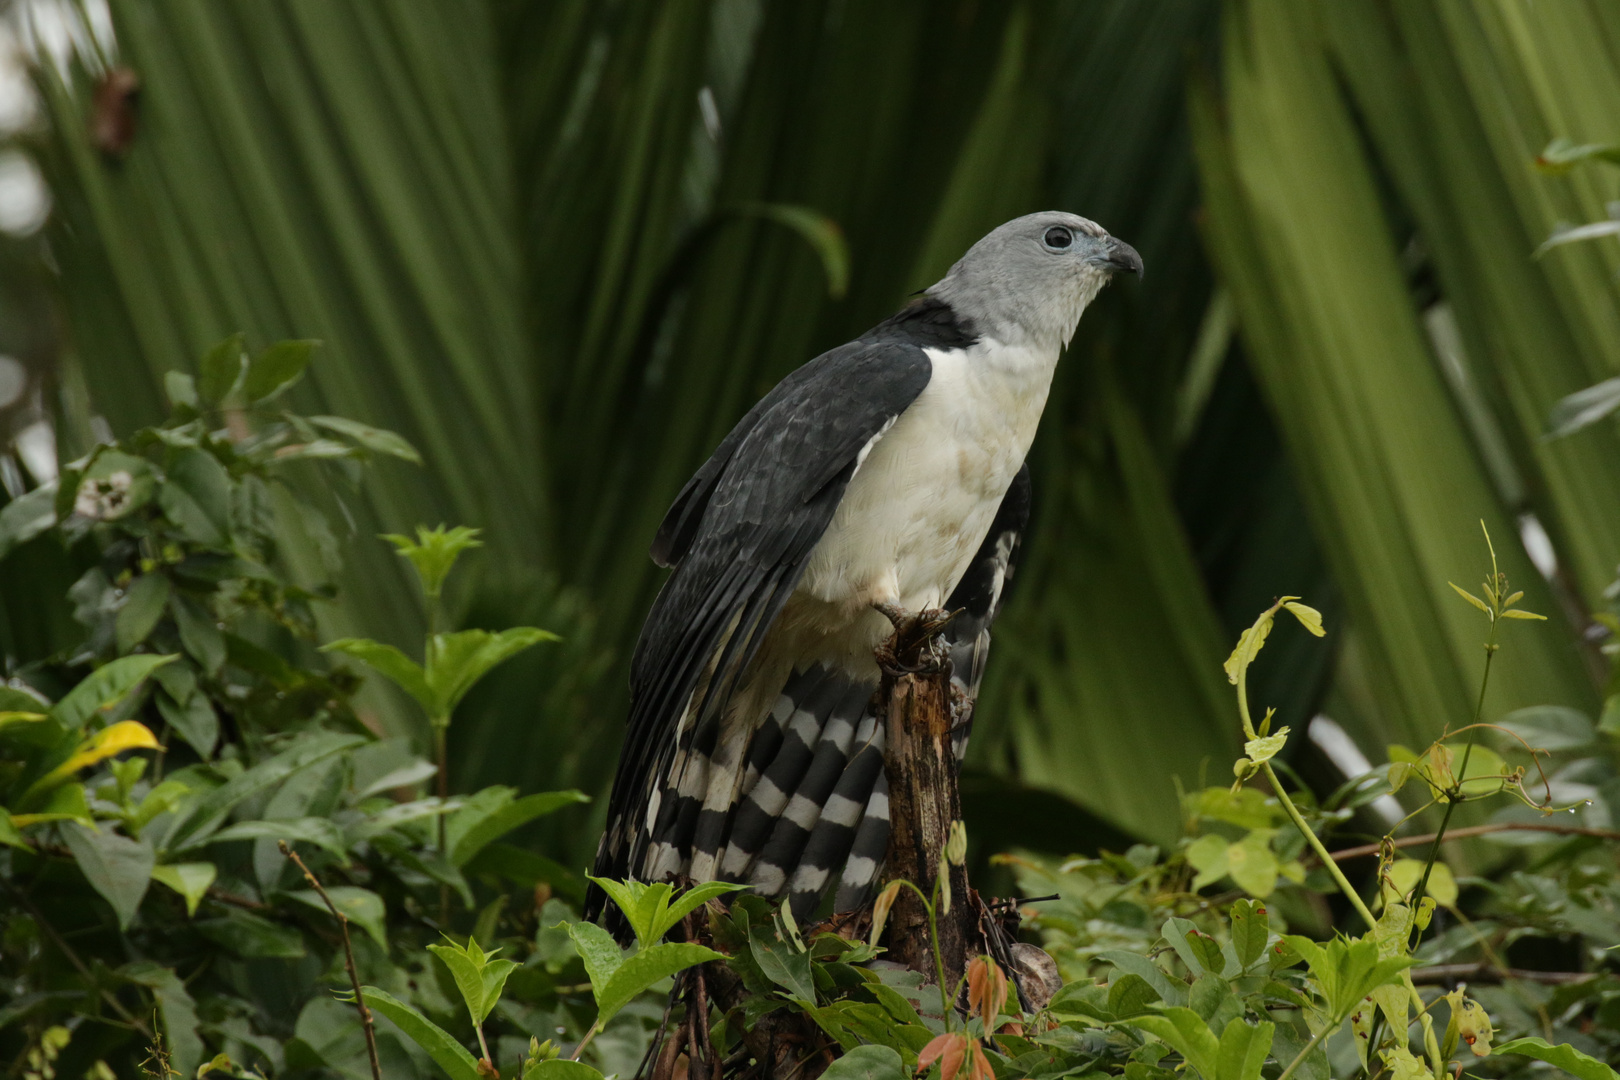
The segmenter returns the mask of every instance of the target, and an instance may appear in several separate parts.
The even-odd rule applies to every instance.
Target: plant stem
[[[442,811],[437,816],[437,842],[440,853],[448,860],[446,815],[442,809],[449,797],[447,741],[448,718],[432,718],[431,724],[434,735],[435,761],[437,770],[436,779],[436,788]],[[439,919],[442,928],[448,928],[450,916],[450,889],[448,884],[441,882],[439,892]]]
[[[1457,841],[1472,836],[1489,836],[1493,833],[1510,832],[1542,832],[1562,836],[1591,836],[1601,840],[1620,840],[1620,829],[1595,829],[1586,825],[1559,825],[1538,821],[1499,821],[1489,825],[1471,825],[1462,829],[1453,829],[1445,835]],[[1342,862],[1368,855],[1377,855],[1383,844],[1363,844],[1358,847],[1341,848],[1333,853],[1333,862]],[[1390,843],[1395,847],[1418,847],[1439,840],[1441,833],[1425,833],[1421,836],[1408,836]]]
[[[600,1017],[593,1023],[568,1059],[576,1062],[584,1049],[602,1028]]]
[[[1270,762],[1261,762],[1261,767],[1280,803],[1370,931],[1377,921],[1287,793]],[[1423,1030],[1425,1048],[1429,1055],[1437,1079],[1445,1074],[1444,1060],[1429,1016],[1409,972],[1402,972],[1402,979]],[[1245,732],[1250,739],[1256,738],[1247,701],[1246,681],[1247,665],[1238,672],[1237,693],[1241,718]],[[1285,1080],[1286,1072],[1278,1080]]]
[[[1338,1023],[1324,1025],[1307,1043],[1295,1057],[1278,1076],[1276,1080],[1287,1080],[1321,1042],[1332,1032],[1338,1029],[1343,1021],[1341,1016]]]
[[[382,1080],[372,1015],[364,1000],[361,983],[358,976],[348,928],[349,919],[337,909],[319,880],[284,840],[279,840],[278,846],[283,855],[295,863],[306,879],[321,898],[340,926],[347,970],[355,998],[355,1004],[361,1018],[373,1080]]]
[[[493,1065],[492,1059],[487,1046],[481,1024],[474,1025],[483,1060]]]
[[[936,966],[936,977],[941,998],[942,1020],[948,1032],[951,1028],[951,1010],[945,984],[942,950],[940,944],[935,906],[914,883],[902,878],[900,882],[915,892],[924,906],[929,918],[931,944]],[[937,878],[932,892],[937,897],[939,889],[939,882]]]

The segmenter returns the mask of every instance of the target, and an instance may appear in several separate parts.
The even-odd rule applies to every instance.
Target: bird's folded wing
[[[799,579],[807,556],[829,524],[863,450],[916,398],[929,381],[932,365],[923,349],[902,343],[857,341],[824,354],[787,377],[742,420],[677,498],[654,542],[654,558],[675,566],[646,621],[632,664],[632,707],[596,873],[619,877],[640,873],[650,827],[648,808],[675,754],[683,729],[689,735],[721,703]]]

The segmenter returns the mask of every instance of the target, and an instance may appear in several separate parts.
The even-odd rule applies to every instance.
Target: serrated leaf
[[[1245,744],[1245,753],[1256,765],[1270,760],[1285,747],[1290,729],[1285,725],[1274,734],[1249,740]]]
[[[700,945],[681,943],[665,943],[638,952],[625,959],[613,972],[606,986],[596,993],[600,1022],[605,1023],[633,998],[663,979],[700,963],[726,959],[724,954]],[[813,989],[810,1001],[814,1002]]]
[[[567,923],[567,929],[584,964],[595,995],[600,1003],[600,997],[624,959],[623,950],[606,930],[592,923],[584,922]]]
[[[476,629],[435,635],[430,646],[432,652],[425,675],[426,682],[434,698],[437,716],[449,716],[470,689],[491,670],[516,654],[542,642],[558,640],[557,635],[532,627],[515,627],[497,633]]]
[[[454,1038],[415,1009],[374,986],[366,985],[361,991],[367,1006],[389,1019],[424,1050],[435,1063],[453,1080],[485,1080],[478,1068],[477,1060]],[[352,994],[339,996],[349,1001],[353,998]]]
[[[437,698],[428,685],[422,669],[397,648],[371,639],[348,638],[336,640],[321,647],[321,651],[342,653],[363,662],[388,678],[414,698],[431,717],[439,716]]]

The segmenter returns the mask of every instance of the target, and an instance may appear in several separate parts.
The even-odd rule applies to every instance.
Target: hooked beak
[[[1135,273],[1139,279],[1143,277],[1144,271],[1142,260],[1137,251],[1131,245],[1112,237],[1108,237],[1105,242],[1105,251],[1095,257],[1094,261],[1116,273],[1126,271]]]

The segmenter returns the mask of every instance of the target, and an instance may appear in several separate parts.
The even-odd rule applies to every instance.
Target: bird
[[[873,650],[908,621],[954,611],[943,632],[957,688],[971,704],[985,666],[991,627],[1014,569],[1031,497],[1027,458],[1058,362],[1088,305],[1116,274],[1144,272],[1138,252],[1087,218],[1046,210],[1016,218],[981,237],[940,279],[864,335],[822,354],[790,373],[747,412],[680,491],[655,534],[650,556],[671,571],[650,609],[631,661],[631,709],[592,876],[653,882],[731,881],[785,902],[801,925],[819,910],[848,911],[863,904],[880,877],[889,828],[882,725],[871,704],[882,677]],[[593,882],[584,913],[623,936],[624,924]],[[959,759],[969,732],[965,721],[952,735]]]

